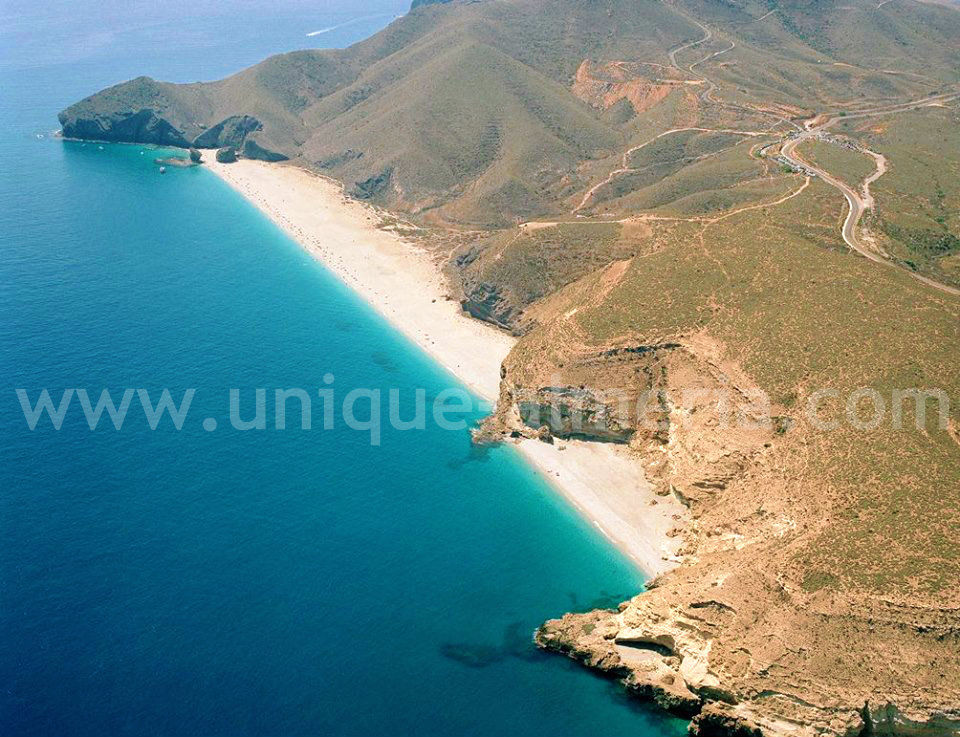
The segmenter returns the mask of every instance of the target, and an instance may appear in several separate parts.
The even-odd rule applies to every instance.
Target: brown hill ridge
[[[935,6],[920,6],[905,20],[870,19],[870,29],[838,3],[788,4],[760,24],[754,20],[770,10],[757,2],[694,4],[687,8],[654,0],[463,2],[421,5],[373,37],[345,50],[308,50],[279,55],[218,82],[175,85],[141,77],[88,97],[59,114],[67,137],[202,147],[237,145],[249,158],[296,158],[347,183],[360,195],[433,221],[492,226],[565,211],[565,201],[590,183],[582,164],[614,156],[651,124],[642,117],[653,108],[660,122],[696,118],[701,107],[698,69],[674,68],[667,53],[703,36],[699,23],[712,21],[725,33],[723,42],[699,47],[712,53],[733,42],[737,51],[716,58],[730,64],[716,70],[739,93],[809,109],[862,96],[891,98],[930,90],[956,79],[959,63],[955,14]],[[878,65],[903,71],[895,76],[875,71]],[[680,51],[686,65],[703,54]]]

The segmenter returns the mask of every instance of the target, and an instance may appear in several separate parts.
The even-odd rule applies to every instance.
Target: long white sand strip
[[[494,402],[499,394],[500,366],[517,339],[464,314],[457,301],[448,299],[446,283],[431,255],[393,232],[377,227],[380,219],[374,210],[345,196],[338,184],[293,166],[243,160],[230,164],[209,163],[205,165],[251,201],[305,249],[366,300],[389,321],[480,396]],[[651,576],[672,567],[678,539],[666,536],[684,510],[673,498],[656,498],[639,462],[621,449],[600,443],[560,442],[552,446],[538,441],[523,441],[518,449],[582,514]]]

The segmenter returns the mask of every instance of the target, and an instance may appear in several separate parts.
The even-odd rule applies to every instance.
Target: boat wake
[[[325,34],[352,24],[359,22],[381,18],[392,15],[388,13],[364,16],[352,19],[343,23],[313,31],[306,34],[307,37],[313,37]],[[398,18],[402,16],[394,16]]]

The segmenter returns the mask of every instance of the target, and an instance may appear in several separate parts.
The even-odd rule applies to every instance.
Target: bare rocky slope
[[[341,180],[352,195],[396,210],[425,229],[466,311],[522,337],[503,366],[499,407],[478,434],[483,439],[577,437],[629,447],[662,495],[673,495],[691,510],[676,567],[617,609],[567,614],[540,627],[537,643],[621,679],[630,691],[692,719],[691,732],[698,735],[946,736],[960,732],[960,299],[938,286],[960,285],[960,13],[949,5],[901,0],[795,0],[780,4],[757,0],[456,0],[421,3],[376,36],[345,50],[284,53],[219,82],[178,86],[140,77],[89,97],[60,113],[66,137],[240,150],[241,155],[307,166]],[[858,191],[870,206],[853,231],[855,251],[843,232],[845,196],[831,181],[780,156],[783,143],[828,119],[834,124],[812,150],[817,166]],[[883,156],[888,170],[876,173],[868,150]],[[880,422],[854,422],[880,408]]]

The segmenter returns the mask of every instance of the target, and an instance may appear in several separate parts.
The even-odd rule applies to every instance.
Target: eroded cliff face
[[[626,342],[601,348],[579,342],[575,326],[562,322],[541,328],[523,341],[504,364],[498,414],[487,422],[488,432],[515,432],[629,445],[663,494],[671,493],[688,506],[711,499],[739,477],[755,458],[767,451],[789,429],[792,419],[765,401],[763,392],[741,369],[723,358],[721,347],[706,334],[700,333],[649,343]]]
[[[692,717],[692,735],[791,735],[802,736],[933,735],[947,737],[960,733],[960,706],[956,683],[946,682],[946,673],[956,666],[957,633],[947,613],[855,601],[827,601],[769,577],[761,558],[746,563],[741,556],[714,552],[661,578],[654,588],[620,605],[619,610],[571,614],[544,624],[535,637],[539,645],[621,678],[628,689],[681,716]],[[918,655],[928,652],[931,663]]]
[[[960,612],[956,601],[878,595],[856,590],[841,592],[821,585],[797,557],[843,511],[810,473],[811,448],[820,440],[798,410],[769,404],[759,386],[729,355],[729,351],[706,331],[597,345],[578,330],[569,301],[559,299],[534,314],[540,325],[520,341],[504,365],[498,414],[483,428],[487,437],[520,434],[543,439],[576,437],[627,445],[663,494],[673,494],[691,510],[676,568],[652,581],[649,589],[614,609],[570,614],[544,624],[535,635],[537,644],[620,679],[629,691],[691,721],[691,734],[807,737],[889,735],[960,736]],[[614,264],[589,281],[594,300],[619,270]]]
[[[571,91],[587,104],[602,110],[607,110],[624,100],[629,102],[633,112],[642,113],[654,107],[668,96],[671,91],[686,84],[696,85],[696,80],[685,80],[679,70],[654,64],[632,63],[620,61],[601,64],[586,58],[577,69]]]
[[[68,107],[58,115],[63,135],[68,138],[203,149],[235,148],[248,158],[281,162],[289,157],[265,135],[263,123],[256,117],[242,113],[218,117],[217,104],[210,98],[211,94],[200,85],[169,85],[143,76],[108,89]]]
[[[73,115],[61,112],[60,121],[64,136],[70,138],[116,142],[127,142],[144,143],[164,146],[187,147],[191,146],[192,142],[181,129],[153,109],[142,108],[135,111],[130,111],[113,115]]]

